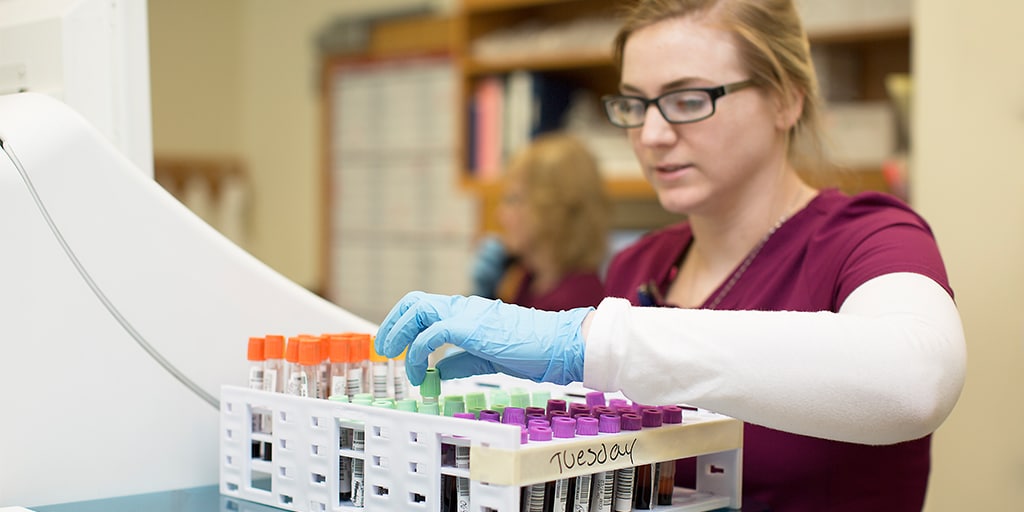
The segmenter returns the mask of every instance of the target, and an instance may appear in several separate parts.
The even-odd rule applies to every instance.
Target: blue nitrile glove
[[[497,287],[509,263],[509,258],[501,241],[497,236],[489,236],[480,241],[472,266],[471,278],[473,286],[472,294],[488,298],[496,298]]]
[[[469,297],[428,294],[423,292],[410,292],[397,303],[381,324],[375,342],[375,351],[387,357],[397,357],[407,346],[406,371],[412,384],[418,385],[423,381],[429,354],[445,343],[450,343],[464,350],[438,361],[436,366],[443,380],[480,374],[500,372],[538,382],[568,383],[583,380],[585,346],[581,331],[582,323],[592,307],[555,312],[532,309],[474,296]]]

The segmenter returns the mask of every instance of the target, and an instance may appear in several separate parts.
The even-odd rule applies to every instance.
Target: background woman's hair
[[[524,185],[526,204],[536,231],[535,242],[552,248],[552,252],[561,271],[595,271],[603,263],[607,249],[607,236],[611,221],[611,202],[605,190],[595,157],[583,143],[573,136],[559,132],[552,132],[536,137],[528,147],[513,156],[506,170],[505,181],[518,180]]]

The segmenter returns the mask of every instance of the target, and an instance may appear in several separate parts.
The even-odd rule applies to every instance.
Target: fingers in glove
[[[401,354],[423,329],[439,319],[437,312],[430,302],[430,294],[418,291],[408,293],[393,307],[379,327],[375,343],[375,350],[380,354],[386,357],[393,358]]]

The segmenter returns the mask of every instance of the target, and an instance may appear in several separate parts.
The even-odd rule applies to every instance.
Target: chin
[[[656,193],[660,204],[663,209],[671,213],[682,215],[690,213],[695,204],[694,198],[685,191],[676,189],[656,189]]]

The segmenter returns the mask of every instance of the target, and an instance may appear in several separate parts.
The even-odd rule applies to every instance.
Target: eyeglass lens
[[[685,90],[668,93],[653,100],[646,101],[640,98],[626,97],[616,97],[607,101],[606,107],[610,120],[614,123],[621,126],[637,126],[642,125],[646,114],[648,104],[653,101],[667,121],[677,123],[698,120],[708,116],[713,113],[714,108],[713,101],[709,93],[703,90]]]

